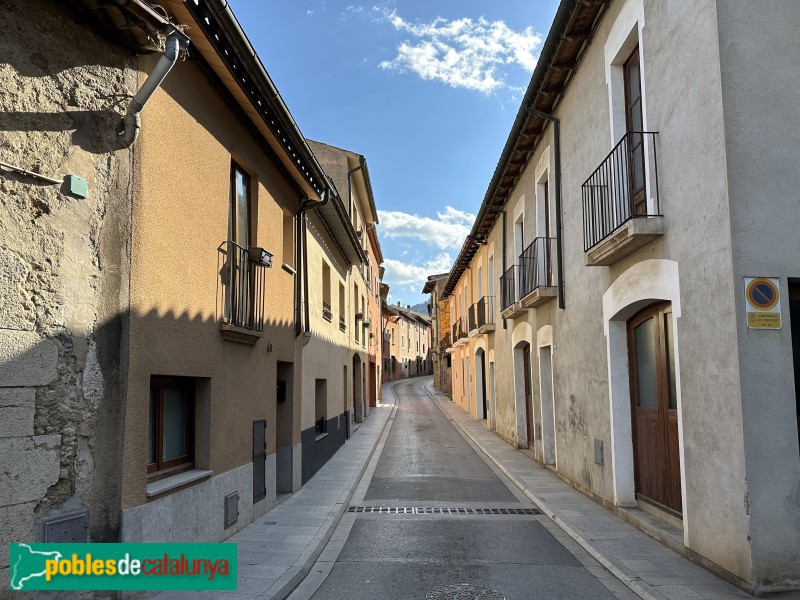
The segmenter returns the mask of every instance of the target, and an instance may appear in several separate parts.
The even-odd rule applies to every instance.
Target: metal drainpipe
[[[502,255],[502,272],[504,277],[506,270],[506,247],[507,241],[506,234],[506,219],[507,217],[505,208],[501,210],[503,217],[503,232]],[[503,325],[503,329],[505,330],[507,326],[505,317],[502,319]],[[501,303],[502,301],[502,295],[503,291],[501,285]]]
[[[557,276],[558,282],[557,286],[558,302],[559,309],[565,309],[564,281],[563,266],[563,243],[562,222],[561,199],[561,166],[560,143],[560,122],[558,118],[554,116],[532,108],[528,108],[528,112],[553,123],[554,127],[555,178],[556,182],[555,207],[556,213],[556,241],[557,263]]]
[[[304,199],[295,216],[296,220],[296,245],[297,263],[301,268],[301,280],[296,277],[295,284],[296,288],[295,325],[295,333],[296,337],[303,333],[310,333],[310,321],[308,301],[307,245],[305,220],[307,211],[313,208],[318,208],[328,203],[330,196],[330,190],[325,190],[322,200],[318,202]],[[301,306],[304,306],[304,320],[303,318]]]
[[[124,126],[123,137],[125,144],[129,146],[136,142],[141,127],[141,119],[140,114],[146,104],[164,80],[179,58],[181,50],[189,46],[189,37],[177,29],[172,29],[166,40],[164,52],[157,62],[155,67],[129,104],[123,120]]]

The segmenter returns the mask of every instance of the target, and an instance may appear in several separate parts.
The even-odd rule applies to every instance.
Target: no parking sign
[[[781,316],[779,278],[755,277],[757,278],[744,277],[745,291],[747,327],[754,329],[781,329]]]

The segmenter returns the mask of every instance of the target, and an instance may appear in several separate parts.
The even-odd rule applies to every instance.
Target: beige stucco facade
[[[681,11],[670,11],[661,1],[621,0],[609,4],[554,110],[560,124],[561,230],[554,210],[557,160],[553,125],[546,125],[489,230],[474,246],[462,272],[453,277],[449,296],[450,324],[469,322],[469,308],[487,295],[496,298],[492,329],[462,326],[464,336],[451,346],[454,399],[460,406],[591,497],[636,518],[637,510],[653,511],[677,528],[686,554],[748,590],[762,592],[799,586],[800,516],[796,401],[792,377],[789,308],[784,306],[782,333],[748,329],[744,312],[744,277],[776,276],[783,295],[796,284],[798,257],[792,234],[782,228],[775,251],[766,253],[754,242],[759,232],[776,240],[762,215],[780,223],[800,224],[798,206],[772,202],[795,176],[772,168],[767,190],[757,190],[740,174],[761,168],[742,159],[746,148],[760,147],[758,164],[782,164],[783,156],[766,140],[794,135],[772,126],[750,129],[747,139],[730,131],[756,79],[773,113],[788,115],[783,83],[762,81],[757,67],[729,65],[728,49],[742,43],[764,59],[785,56],[786,48],[743,27],[754,15],[744,2],[699,2]],[[644,501],[635,474],[637,451],[633,443],[629,330],[634,316],[659,302],[671,313],[676,407],[679,512],[661,510]],[[584,247],[584,235],[593,222],[584,209],[590,177],[625,133],[621,65],[639,45],[644,131],[657,132],[646,141],[647,211],[654,216],[621,226],[606,242]],[[556,250],[550,256],[554,280],[524,297],[520,295],[521,251],[547,233],[560,239],[563,280],[558,282]],[[786,1],[771,6],[773,23],[797,21],[797,5]],[[504,301],[501,276],[513,266],[512,299]],[[525,401],[524,349],[530,354],[530,403]],[[782,373],[753,357],[768,349]],[[777,403],[763,406],[765,397],[751,387],[756,379]],[[620,251],[624,236],[645,241]],[[702,64],[681,59],[690,55],[710,58]],[[490,256],[494,258],[494,281],[488,277]],[[794,83],[797,69],[785,65]],[[750,191],[746,198],[738,191],[743,184]],[[551,212],[546,217],[545,188]]]

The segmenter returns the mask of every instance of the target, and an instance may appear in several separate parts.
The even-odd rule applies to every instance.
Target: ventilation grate
[[[52,518],[46,519],[42,522],[42,541],[45,543],[84,543],[88,542],[88,511],[84,511],[79,512]]]
[[[453,507],[395,507],[373,506],[350,506],[346,512],[353,513],[386,514],[434,514],[457,515],[538,515],[542,514],[540,510],[533,508],[475,508]]]

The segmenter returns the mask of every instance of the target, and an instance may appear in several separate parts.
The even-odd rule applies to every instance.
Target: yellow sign
[[[754,278],[744,277],[747,323],[747,327],[753,329],[781,329],[781,312],[779,278],[758,277]]]

